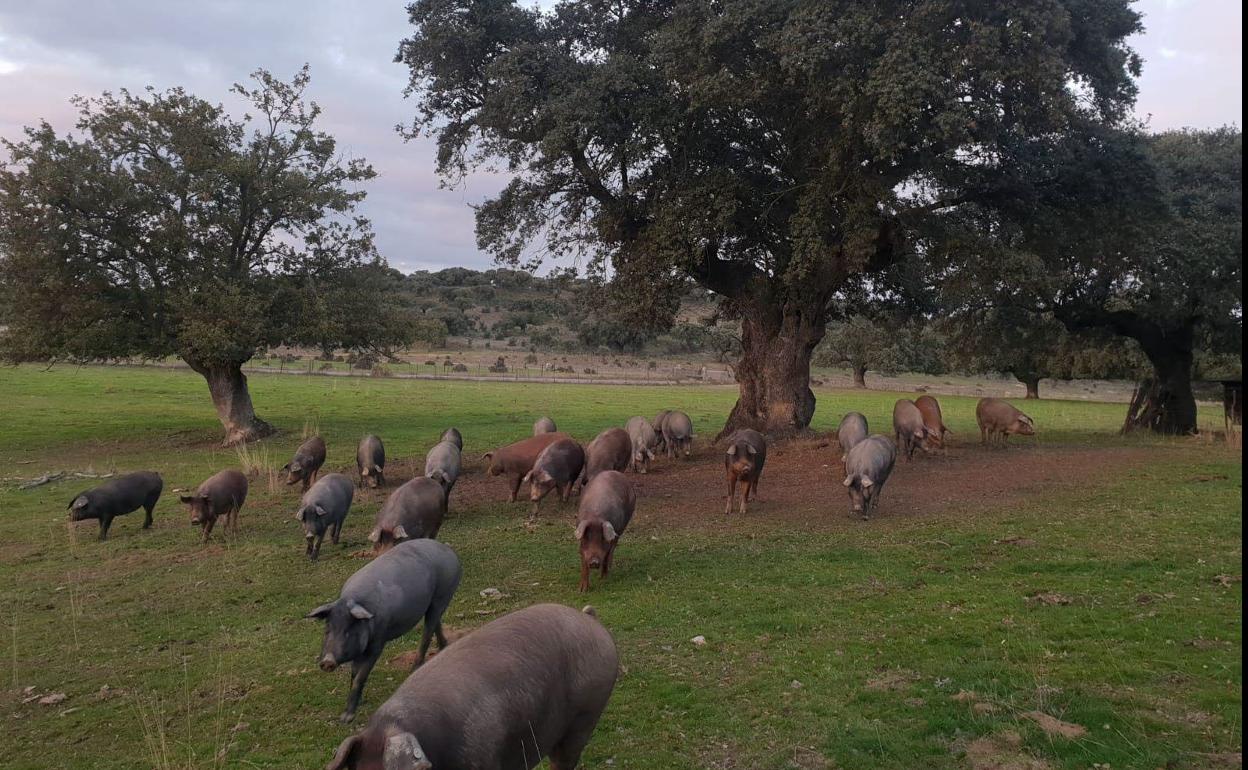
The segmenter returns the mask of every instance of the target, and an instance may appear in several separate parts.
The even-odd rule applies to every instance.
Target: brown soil
[[[657,460],[648,474],[631,474],[639,493],[638,515],[631,529],[637,532],[716,528],[744,531],[774,528],[778,522],[806,531],[828,531],[863,525],[884,526],[900,521],[954,514],[989,506],[998,507],[1087,481],[1115,475],[1156,457],[1156,450],[1144,447],[1102,448],[1072,448],[1020,443],[1007,449],[985,449],[976,444],[953,445],[945,455],[916,456],[912,462],[900,458],[881,496],[880,508],[869,523],[849,515],[839,448],[834,439],[816,437],[770,446],[756,501],[751,501],[747,514],[724,514],[725,475],[718,449],[701,444],[689,458]],[[485,505],[495,505],[505,502],[510,487],[504,477],[486,477],[482,468],[469,465],[452,493],[451,514]],[[539,517],[543,519],[574,515],[574,505],[562,506],[552,499],[545,502]],[[522,501],[513,504],[517,515],[528,515],[527,490],[521,490]],[[1034,546],[1034,541],[1017,540],[1017,547]]]

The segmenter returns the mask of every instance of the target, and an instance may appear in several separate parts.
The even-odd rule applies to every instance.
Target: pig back
[[[614,640],[595,617],[561,605],[540,604],[512,612],[459,639],[410,675],[374,714],[365,730],[377,732],[394,725],[414,734],[434,767],[497,767],[501,757],[504,767],[533,767],[561,740],[575,721],[596,723],[612,693],[619,666]]]
[[[619,428],[610,428],[600,433],[588,446],[585,451],[586,476],[588,481],[604,470],[621,470],[628,465],[634,443],[628,432]]]
[[[503,472],[523,475],[531,470],[537,458],[548,446],[557,441],[569,438],[565,433],[547,433],[527,438],[494,451],[492,461],[494,466],[501,468]]]
[[[448,475],[448,479],[453,483],[460,473],[461,465],[461,451],[453,442],[444,440],[435,445],[427,454],[425,468],[426,477],[435,470],[442,470]]]
[[[391,494],[378,512],[374,534],[392,533],[401,525],[409,539],[436,537],[446,512],[446,501],[442,486],[435,481],[424,477],[416,477],[405,483]]]
[[[335,517],[340,517],[346,513],[352,503],[355,487],[350,478],[340,473],[332,473],[321,477],[302,497],[302,504],[304,508],[319,505]]]
[[[619,471],[612,470],[598,473],[582,492],[577,515],[578,521],[588,520],[593,521],[599,520],[610,522],[617,532],[622,534],[631,520],[636,504],[636,493],[633,485],[627,476]]]
[[[310,438],[301,444],[296,451],[295,459],[301,462],[305,468],[319,468],[326,458],[326,445],[324,439],[318,435]]]
[[[855,445],[846,456],[845,467],[847,476],[864,475],[878,482],[890,472],[896,458],[896,447],[894,442],[885,436],[875,434]]]
[[[235,469],[226,469],[215,474],[200,484],[197,490],[197,495],[201,497],[208,497],[211,508],[213,514],[220,514],[232,508],[241,508],[246,498],[248,490],[248,481],[245,475]]]
[[[691,418],[682,411],[673,411],[666,414],[663,421],[663,434],[667,440],[683,440],[692,437],[693,433]]]
[[[893,423],[895,431],[899,433],[913,435],[924,427],[923,417],[915,403],[908,399],[899,399],[894,406],[893,415]]]
[[[417,539],[400,543],[371,561],[348,578],[341,592],[342,599],[359,603],[375,615],[375,624],[387,640],[401,635],[418,623],[431,605],[446,608],[462,577],[461,564],[455,552],[448,546],[435,540]]]
[[[942,432],[944,428],[942,411],[938,402],[934,397],[927,395],[922,395],[914,402],[920,413],[925,425],[938,433]]]
[[[842,419],[837,432],[838,441],[843,453],[847,453],[856,445],[867,438],[868,432],[868,425],[865,416],[857,412],[849,412]]]
[[[154,504],[163,490],[163,480],[158,473],[147,471],[140,471],[109,480],[91,489],[77,495],[71,500],[70,505],[82,497],[86,497],[93,511],[115,515],[122,513],[127,513],[145,505]]]
[[[440,441],[448,441],[452,443],[462,452],[463,448],[463,442],[462,435],[457,428],[452,427],[444,431],[440,438]]]
[[[564,437],[548,445],[538,456],[533,464],[532,471],[547,471],[556,481],[566,481],[578,478],[585,464],[585,453],[579,443],[570,438]]]
[[[370,470],[374,467],[384,467],[385,463],[384,446],[379,437],[371,434],[365,436],[361,441],[357,449],[357,467]]]

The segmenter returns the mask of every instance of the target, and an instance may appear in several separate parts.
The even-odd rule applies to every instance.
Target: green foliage
[[[894,371],[900,363],[900,356],[896,346],[896,334],[866,316],[856,314],[845,321],[829,324],[827,332],[814,353],[813,363],[819,366],[832,367],[846,365],[857,371]]]
[[[375,175],[364,160],[342,161],[333,138],[316,128],[320,108],[303,100],[309,77],[305,68],[288,84],[258,70],[253,86],[235,85],[234,91],[249,102],[256,117],[232,118],[220,108],[181,90],[107,93],[96,99],[78,99],[78,134],[59,134],[46,122],[27,129],[23,141],[3,141],[10,160],[0,175],[0,282],[9,307],[0,352],[9,360],[98,359],[179,355],[197,367],[236,366],[261,349],[343,329],[342,320],[322,315],[335,305],[328,295],[345,270],[376,259],[369,224],[354,212],[364,193],[355,188]],[[338,344],[360,341],[349,333]]]

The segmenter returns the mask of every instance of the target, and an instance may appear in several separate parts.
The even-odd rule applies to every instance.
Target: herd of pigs
[[[581,611],[555,604],[539,604],[501,616],[448,647],[441,622],[463,574],[457,553],[435,539],[448,511],[448,498],[462,470],[463,436],[450,427],[426,456],[425,472],[394,490],[379,510],[369,537],[377,556],[344,583],[339,597],[307,614],[326,623],[319,665],[325,672],[351,662],[352,683],[342,721],[353,720],[369,675],[387,643],[424,624],[413,672],[360,731],[342,742],[326,769],[437,770],[532,767],[547,757],[553,770],[575,769],[614,687],[619,663],[614,641],[589,606]],[[604,431],[583,447],[544,416],[535,423],[532,436],[484,454],[489,476],[509,475],[512,503],[527,482],[532,516],[552,490],[566,503],[576,485],[581,486],[575,531],[581,558],[580,591],[588,590],[591,569],[607,577],[615,548],[633,516],[637,495],[625,471],[645,473],[657,453],[689,456],[693,438],[692,420],[682,411],[663,411],[652,421],[639,416]],[[944,450],[945,428],[938,400],[926,395],[894,405],[892,437],[870,433],[864,415],[847,413],[837,430],[851,512],[869,519],[899,456]],[[342,473],[319,474],[328,454],[324,440],[317,435],[303,442],[283,471],[288,485],[302,484],[303,496],[294,517],[303,525],[307,557],[317,560],[325,534],[337,545],[357,483]],[[106,539],[113,518],[143,508],[147,529],[164,483],[157,472],[138,472],[116,478],[74,497],[69,506],[71,521],[98,519],[100,540]],[[234,532],[249,488],[245,474],[229,468],[206,479],[193,494],[180,497],[207,541],[218,518]],[[725,512],[730,514],[739,490],[741,514],[756,493],[768,449],[763,434],[744,428],[728,437],[724,457],[727,485]],[[1034,435],[1033,420],[1003,400],[981,399],[976,411],[983,443],[1007,442],[1009,434]],[[381,438],[369,434],[359,442],[356,459],[360,486],[384,487],[385,451]],[[440,653],[426,663],[427,651],[436,636]]]

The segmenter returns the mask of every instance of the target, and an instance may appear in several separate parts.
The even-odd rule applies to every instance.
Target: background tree
[[[1010,374],[1025,386],[1027,399],[1040,399],[1039,384],[1041,379],[1059,376],[1060,359],[1068,338],[1065,327],[1050,316],[1030,312],[1007,306],[953,317],[944,326],[950,343],[947,349],[951,360],[957,367],[974,372],[990,371]]]
[[[565,0],[546,10],[525,8],[508,0],[416,0],[408,6],[414,34],[401,43],[397,58],[409,68],[417,114],[406,134],[436,136],[438,172],[452,183],[474,168],[499,164],[513,175],[505,190],[477,210],[478,242],[505,264],[532,264],[534,255],[576,256],[607,270],[632,307],[652,308],[658,322],[672,322],[659,298],[687,276],[718,295],[741,324],[740,395],[724,429],[750,426],[777,433],[805,429],[815,410],[808,369],[836,292],[857,275],[878,270],[939,235],[946,213],[972,202],[987,208],[1029,196],[1032,178],[1017,172],[1017,155],[1038,136],[1085,136],[1091,127],[1119,124],[1131,105],[1139,61],[1123,41],[1141,27],[1127,0],[958,4],[893,0],[723,0]]]
[[[899,363],[894,334],[866,315],[854,315],[847,319],[829,324],[826,335],[816,348],[813,361],[820,366],[847,366],[851,369],[855,387],[866,388],[865,375],[868,370],[894,370]]]
[[[264,435],[273,429],[256,416],[241,367],[258,350],[286,343],[329,344],[314,333],[321,328],[308,293],[330,286],[343,268],[376,258],[369,223],[354,212],[364,194],[354,186],[375,176],[364,160],[341,160],[333,138],[315,128],[320,108],[302,99],[309,77],[305,67],[289,84],[259,70],[252,86],[236,85],[233,90],[249,103],[256,117],[230,118],[222,108],[182,91],[106,94],[96,99],[77,99],[79,135],[59,135],[46,122],[26,130],[24,141],[4,141],[9,158],[0,175],[0,282],[13,303],[0,348],[9,361],[179,356],[206,380],[229,444]]]

